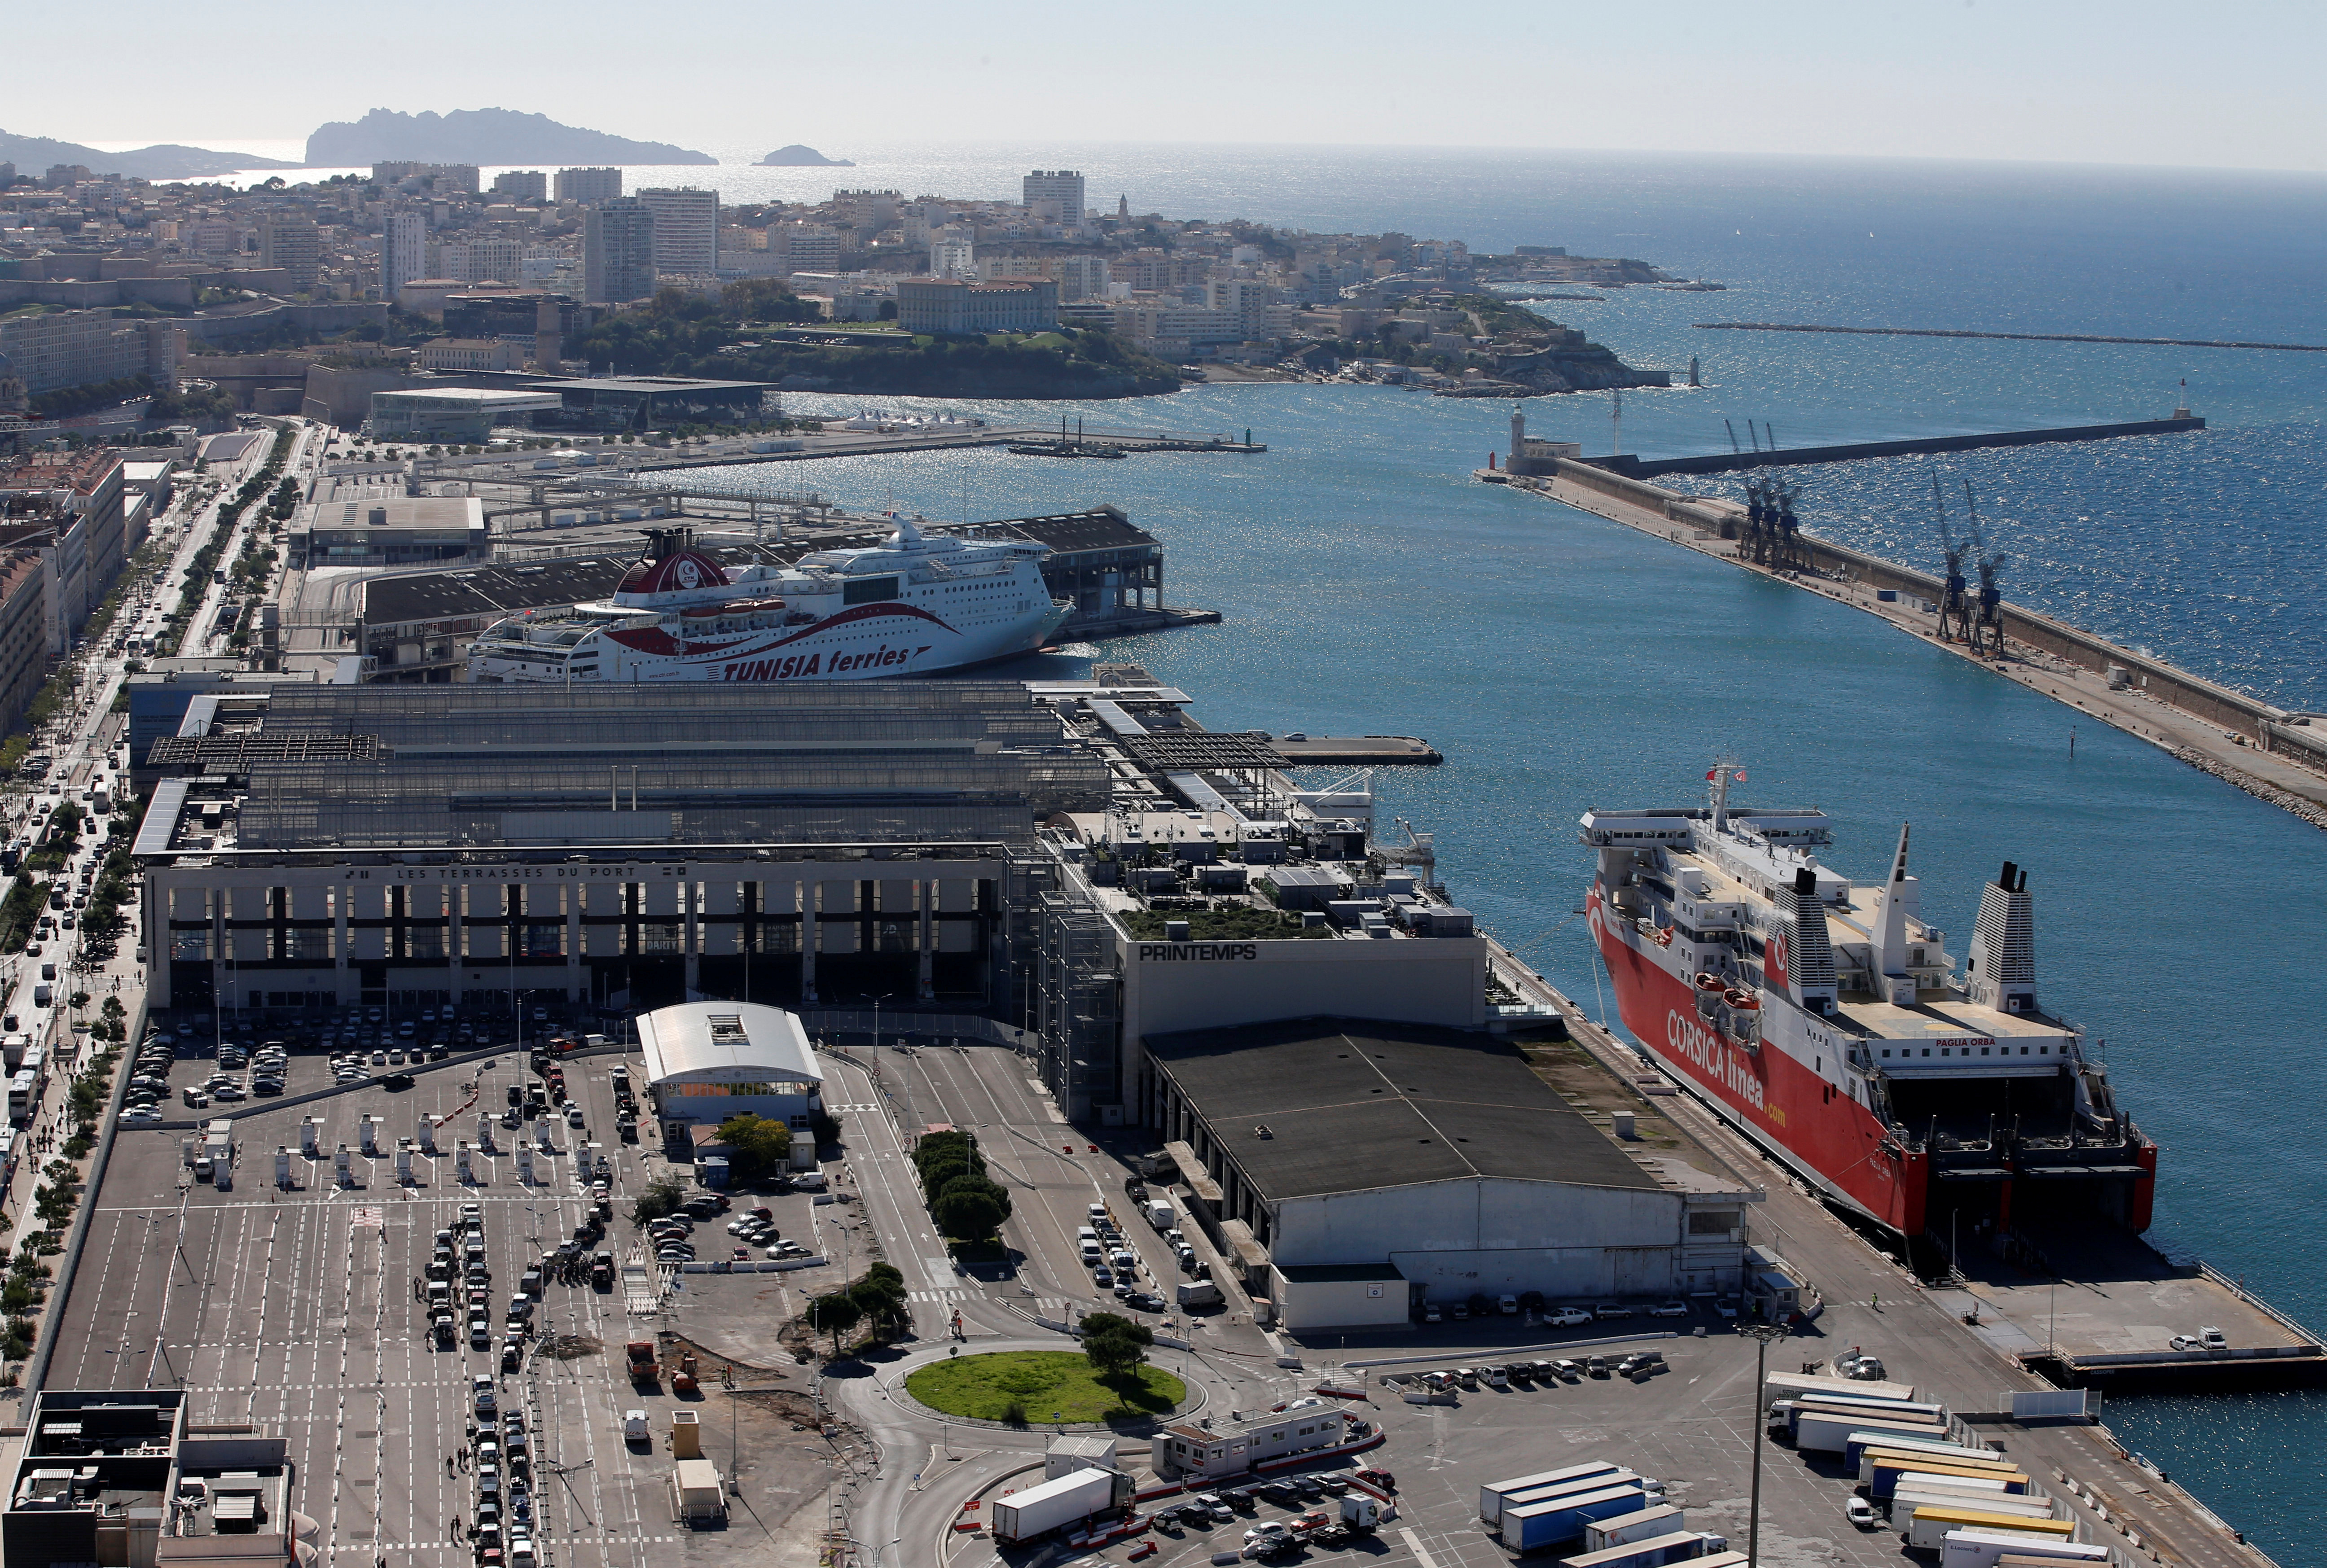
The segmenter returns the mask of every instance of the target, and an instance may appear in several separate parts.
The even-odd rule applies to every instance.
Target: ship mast
[[[1727,831],[1726,807],[1729,787],[1732,781],[1744,782],[1745,773],[1734,757],[1723,756],[1717,760],[1706,776],[1709,787],[1709,799],[1713,831],[1715,835]]]

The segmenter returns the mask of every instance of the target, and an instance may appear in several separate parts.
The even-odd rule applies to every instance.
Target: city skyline
[[[425,98],[394,103],[403,110],[509,106],[612,132],[725,149],[801,140],[844,157],[862,140],[944,146],[1029,137],[1076,143],[1066,126],[1137,124],[1154,143],[1465,147],[1939,158],[2316,172],[2327,169],[2327,113],[2303,74],[2327,32],[2315,10],[2273,3],[2239,5],[2199,31],[2159,0],[2112,6],[2071,3],[2023,14],[1964,2],[1887,15],[1818,1],[1777,16],[1687,0],[1649,33],[1599,7],[1519,15],[1476,5],[1436,15],[1428,39],[1413,40],[1413,16],[1369,0],[1334,17],[1332,62],[1313,58],[1322,40],[1310,19],[1237,14],[1238,51],[1222,54],[1201,12],[1174,30],[1084,16],[1047,33],[1042,7],[1021,18],[1043,42],[1042,91],[1025,92],[1015,53],[981,19],[911,0],[892,13],[891,92],[869,101],[844,73],[800,79],[779,113],[745,112],[751,51],[705,52],[696,40],[764,24],[758,14],[715,3],[685,33],[634,34],[615,55],[576,60],[554,93],[515,100],[494,60],[540,42],[541,18],[418,6],[416,25],[441,14],[467,46],[431,67]],[[360,115],[334,41],[278,0],[258,0],[256,17],[283,57],[266,94],[237,102],[197,85],[237,68],[236,46],[190,18],[152,8],[151,46],[97,79],[35,77],[16,84],[6,129],[114,148],[171,141],[263,154],[300,141],[320,123]],[[34,14],[20,29],[27,54],[80,44],[61,14]],[[619,15],[587,1],[558,14],[580,36]],[[839,26],[806,16],[786,23],[815,34]]]

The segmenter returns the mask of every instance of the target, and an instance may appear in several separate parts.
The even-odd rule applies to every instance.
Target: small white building
[[[657,1010],[638,1017],[647,1087],[663,1127],[667,1144],[682,1148],[734,1115],[748,1114],[783,1123],[799,1134],[806,1134],[822,1111],[823,1069],[797,1016],[780,1008],[724,1002],[685,1003]]]
[[[1347,1431],[1341,1409],[1315,1396],[1293,1401],[1281,1411],[1240,1418],[1232,1412],[1228,1419],[1168,1425],[1151,1438],[1151,1466],[1160,1478],[1182,1473],[1210,1479],[1242,1474],[1259,1463],[1338,1444]]]

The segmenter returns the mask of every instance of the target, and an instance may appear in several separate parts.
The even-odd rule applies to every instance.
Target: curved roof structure
[[[725,1002],[676,1004],[639,1016],[637,1022],[643,1048],[645,1073],[648,1082],[755,1083],[786,1080],[821,1082],[825,1075],[798,1017],[781,1008]]]

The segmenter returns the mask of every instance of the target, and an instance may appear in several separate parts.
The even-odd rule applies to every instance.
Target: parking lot
[[[583,1125],[552,1117],[550,1140],[521,1177],[516,1132],[499,1125],[509,1087],[536,1082],[522,1054],[413,1066],[409,1088],[371,1080],[298,1105],[254,1100],[192,1112],[173,1098],[168,1113],[186,1123],[231,1112],[234,1154],[226,1188],[194,1179],[181,1128],[123,1129],[94,1205],[87,1246],[61,1328],[49,1382],[62,1388],[184,1386],[196,1424],[242,1424],[284,1433],[295,1467],[294,1506],[320,1521],[325,1550],[446,1567],[478,1561],[467,1530],[478,1520],[472,1378],[489,1377],[500,1417],[515,1407],[530,1427],[529,1502],[541,1563],[645,1565],[691,1539],[732,1553],[743,1540],[690,1533],[672,1523],[667,1498],[669,1395],[636,1389],[625,1374],[623,1343],[654,1337],[661,1318],[627,1316],[623,1289],[544,1283],[518,1371],[501,1371],[502,1320],[522,1276],[586,1219],[592,1207],[577,1154],[597,1143],[609,1162],[614,1220],[598,1246],[629,1257],[640,1239],[626,1216],[631,1199],[664,1171],[651,1137],[635,1145],[618,1141],[609,1070],[636,1058],[573,1058],[565,1067]],[[423,1295],[437,1232],[461,1227],[463,1205],[476,1205],[491,1280],[489,1347],[435,1347]],[[328,1054],[318,1045],[291,1052],[285,1098],[332,1086]],[[771,1478],[769,1507],[744,1507],[741,1517],[773,1525],[802,1498],[799,1478]],[[397,1140],[417,1140],[423,1116],[441,1117],[435,1156],[413,1150],[409,1182],[399,1177]],[[624,1442],[624,1411],[651,1409],[651,1442]],[[715,1224],[701,1227],[701,1255],[724,1257],[730,1239]],[[209,1076],[213,1058],[180,1060],[171,1087]],[[806,1197],[782,1199],[785,1220],[810,1230]],[[303,1153],[303,1123],[319,1120],[314,1157]],[[363,1123],[376,1116],[375,1154],[363,1153]],[[455,1148],[476,1143],[463,1182]]]
[[[1381,1376],[1418,1378],[1427,1371],[1505,1364],[1525,1351],[1491,1355],[1482,1347],[1431,1358],[1424,1346],[1402,1346],[1391,1354],[1422,1359],[1370,1370],[1369,1404],[1352,1405],[1352,1413],[1380,1426],[1389,1440],[1380,1448],[1316,1473],[1372,1465],[1395,1475],[1397,1515],[1374,1537],[1339,1550],[1308,1547],[1282,1561],[1421,1563],[1427,1568],[1501,1568],[1514,1558],[1481,1527],[1476,1506],[1481,1484],[1593,1461],[1615,1463],[1663,1482],[1667,1499],[1685,1511],[1687,1528],[1725,1535],[1734,1549],[1744,1550],[1750,1497],[1755,1357],[1752,1342],[1722,1329],[1657,1339],[1658,1325],[1616,1324],[1627,1341],[1603,1345],[1572,1338],[1528,1358],[1603,1355],[1611,1363],[1641,1348],[1659,1351],[1668,1369],[1636,1383],[1612,1376],[1516,1379],[1507,1387],[1455,1388],[1453,1405],[1410,1405]],[[1902,1563],[1905,1559],[1897,1534],[1849,1526],[1842,1511],[1855,1483],[1835,1466],[1810,1462],[1774,1444],[1763,1455],[1762,1558],[1767,1563],[1803,1568]],[[1333,1504],[1329,1498],[1287,1505],[1263,1499],[1229,1522],[1171,1526],[1154,1534],[1163,1550],[1149,1562],[1162,1568],[1209,1562],[1214,1551],[1238,1548],[1258,1524]],[[1104,1554],[1111,1561],[1127,1555],[1128,1544]]]

